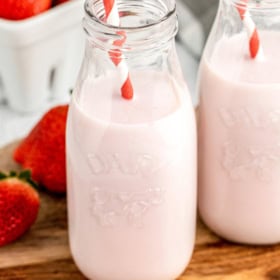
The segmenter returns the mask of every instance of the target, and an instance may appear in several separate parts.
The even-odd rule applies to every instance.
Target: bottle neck
[[[238,36],[242,36],[242,42],[237,43],[235,44],[240,44],[240,55],[246,55],[255,61],[255,59],[259,53],[262,61],[263,55],[267,56],[270,48],[267,44],[267,36],[274,38],[279,38],[280,26],[280,0],[220,0],[220,4],[212,30],[208,38],[207,45],[205,48],[204,57],[210,60],[218,42],[224,39],[228,39],[232,37],[238,38]]]
[[[85,15],[83,23],[85,32],[90,43],[94,46],[107,51],[117,48],[114,42],[118,41],[122,43],[118,45],[118,49],[124,56],[129,53],[148,52],[163,48],[173,41],[178,29],[177,18],[175,10],[175,0],[164,0],[160,1],[156,0],[118,0],[118,9],[120,20],[120,26],[107,24],[105,18],[105,12],[102,0],[87,0],[85,4]]]

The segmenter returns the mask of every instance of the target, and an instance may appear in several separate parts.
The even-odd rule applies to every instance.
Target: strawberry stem
[[[29,180],[31,177],[31,171],[29,170],[23,170],[25,171],[21,171],[18,177],[21,179],[25,180]]]
[[[38,190],[39,189],[37,184],[36,182],[32,180],[31,175],[31,171],[29,170],[24,170],[19,173],[18,173],[14,171],[10,171],[9,175],[2,172],[0,172],[0,180],[2,180],[10,178],[18,178],[20,180],[29,184],[33,187]]]
[[[16,177],[17,175],[18,174],[14,171],[10,171],[8,178],[9,177]]]
[[[5,173],[1,172],[0,173],[0,180],[4,179],[8,177]]]

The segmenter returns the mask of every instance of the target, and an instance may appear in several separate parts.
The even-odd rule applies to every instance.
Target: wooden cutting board
[[[41,192],[41,199],[42,203],[38,219],[29,232],[25,234],[22,238],[10,245],[0,248],[0,280],[55,280],[59,279],[72,280],[87,279],[81,275],[73,262],[70,253],[68,245],[67,224],[66,201],[64,196],[56,196]],[[257,280],[280,280],[280,245],[275,246],[255,247],[236,245],[227,242],[219,238],[208,230],[200,221],[198,221],[196,246],[191,263],[179,280],[244,280],[248,279]],[[14,143],[0,150],[0,170],[4,171],[15,170],[20,170],[19,166],[14,163],[11,155],[17,143]]]

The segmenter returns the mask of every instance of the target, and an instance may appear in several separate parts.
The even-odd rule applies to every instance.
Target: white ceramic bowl
[[[63,99],[69,94],[69,90],[74,86],[81,62],[84,48],[84,37],[81,24],[83,15],[83,0],[73,0],[57,6],[37,16],[28,19],[17,21],[12,21],[0,19],[0,99],[6,99],[11,108],[19,112],[31,112],[39,110],[49,98],[59,99]]]

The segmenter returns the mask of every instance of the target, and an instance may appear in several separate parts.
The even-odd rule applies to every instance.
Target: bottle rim
[[[165,14],[152,22],[149,22],[149,23],[136,26],[127,26],[123,25],[119,26],[109,24],[103,19],[105,18],[104,9],[103,10],[101,16],[98,16],[94,11],[91,6],[92,6],[93,2],[103,2],[99,0],[86,0],[84,5],[84,9],[86,17],[87,18],[94,21],[95,23],[111,29],[117,31],[132,31],[142,29],[147,29],[162,24],[167,21],[173,16],[176,16],[176,2],[172,0],[172,6],[167,10]],[[133,15],[133,13],[125,12],[118,12],[122,15]]]
[[[121,26],[108,24],[105,19],[105,11],[103,3],[103,0],[86,0],[85,5],[85,15],[83,23],[84,29],[90,41],[100,48],[107,49],[115,49],[113,42],[117,40],[122,41],[122,46],[118,48],[123,52],[143,51],[161,48],[173,40],[178,30],[178,24],[176,12],[176,4],[174,0],[141,0],[141,5],[139,0],[118,0],[118,5],[120,17],[123,20]],[[133,24],[129,26],[125,25],[126,16],[131,17],[127,19]]]

